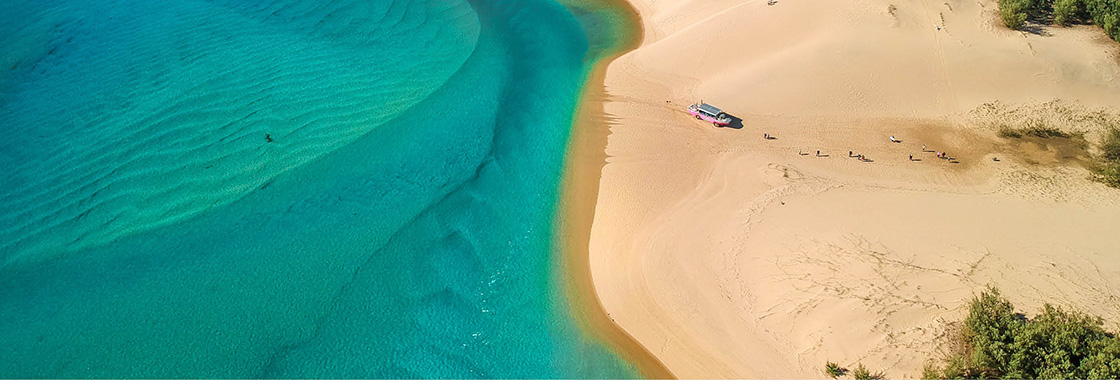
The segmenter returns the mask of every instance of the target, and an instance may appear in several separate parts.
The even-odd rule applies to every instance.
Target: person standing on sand
[[[817,150],[816,152],[816,156],[818,156],[819,158],[820,154],[820,150]]]
[[[849,154],[848,156],[851,157],[853,156],[853,150],[852,152],[850,149]]]
[[[913,155],[911,155],[913,154],[909,155],[909,161],[913,161]]]

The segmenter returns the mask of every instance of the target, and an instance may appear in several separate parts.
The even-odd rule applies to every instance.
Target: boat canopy
[[[701,103],[698,108],[702,112],[709,114],[713,116],[717,116],[724,112],[719,108],[706,103]]]

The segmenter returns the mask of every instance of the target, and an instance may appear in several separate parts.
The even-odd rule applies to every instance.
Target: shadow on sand
[[[732,119],[731,123],[726,126],[721,127],[719,128],[741,129],[744,127],[743,120],[740,118],[732,115],[728,115]]]
[[[1021,29],[1021,31],[1038,36],[1045,37],[1051,37],[1052,35],[1045,27],[1044,25],[1032,21],[1025,24]]]

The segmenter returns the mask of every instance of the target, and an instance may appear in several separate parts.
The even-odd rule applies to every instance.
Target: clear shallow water
[[[575,328],[553,279],[552,223],[563,154],[573,108],[587,67],[587,42],[571,12],[550,0],[335,0],[85,1],[57,0],[0,5],[0,96],[0,163],[10,173],[0,187],[0,346],[0,375],[7,377],[630,377],[634,368]]]

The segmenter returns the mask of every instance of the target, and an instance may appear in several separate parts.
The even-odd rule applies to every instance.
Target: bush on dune
[[[1009,28],[1015,30],[1021,30],[1025,24],[1027,17],[1027,11],[1023,1],[1017,0],[999,0],[1000,16],[1004,24]]]
[[[859,363],[857,367],[850,373],[855,380],[886,380],[885,373],[881,371],[872,373],[868,368],[861,363]],[[831,361],[827,361],[825,367],[825,373],[830,377],[834,379],[849,374],[848,370]]]
[[[853,377],[857,380],[866,380],[870,379],[871,374],[867,368],[861,363],[856,368],[852,373]]]
[[[1048,378],[1077,378],[1110,379],[1120,378],[1120,338],[1105,331],[1100,318],[1074,311],[1067,311],[1047,304],[1037,317],[1030,319],[1014,311],[1013,305],[994,288],[989,288],[972,300],[962,333],[964,344],[943,361],[943,366],[927,365],[922,374],[922,378],[1012,378],[1025,379]]]
[[[1091,179],[1114,188],[1120,188],[1120,162],[1101,161],[1099,160],[1092,163],[1089,167],[1091,174]]]
[[[1017,128],[1004,124],[1000,126],[998,133],[999,137],[1010,138],[1035,137],[1042,138],[1066,138],[1083,137],[1083,134],[1078,132],[1066,132],[1056,127],[1050,126],[1039,120],[1035,120],[1028,123],[1024,126]]]
[[[1091,378],[1090,369],[1083,363],[1091,357],[1103,357],[1097,352],[1113,341],[1101,327],[1103,323],[1099,317],[1093,317],[1073,311],[1067,312],[1049,305],[1045,305],[1043,312],[1029,323],[1025,323],[1017,333],[1011,349],[1010,361],[1007,376],[1015,378]]]
[[[938,367],[933,361],[929,361],[923,366],[923,370],[922,374],[921,379],[925,380],[936,379],[940,379],[942,375],[942,371]]]
[[[855,370],[852,371],[852,375],[855,380],[885,380],[885,375],[882,371],[873,373],[868,369],[860,362]]]
[[[1026,24],[1028,18],[1038,22],[1045,22],[1050,15],[1054,23],[1061,26],[1065,26],[1080,22],[1091,22],[1101,27],[1110,38],[1120,41],[1120,0],[999,0],[1000,16],[1005,25],[1013,30],[1021,30]]]
[[[1113,127],[1107,130],[1101,142],[1100,147],[1101,151],[1100,158],[1105,160],[1114,161],[1120,161],[1120,126],[1116,127]]]
[[[1079,22],[1081,18],[1082,8],[1081,0],[1055,0],[1053,7],[1053,17],[1054,23],[1060,26],[1067,26],[1075,22]]]
[[[1089,167],[1092,179],[1112,187],[1120,188],[1120,127],[1112,127],[1106,131],[1101,141],[1100,146],[1101,151]]]
[[[1000,15],[1002,20],[1007,27],[1016,30],[1020,30],[1025,26],[1028,19],[1036,20],[1045,18],[1051,7],[1050,0],[999,0]]]
[[[844,368],[840,367],[837,363],[831,362],[826,362],[826,373],[832,378],[836,378],[845,375],[848,371]]]
[[[1085,9],[1094,24],[1101,26],[1110,37],[1120,42],[1120,1],[1114,0],[1082,0]]]

